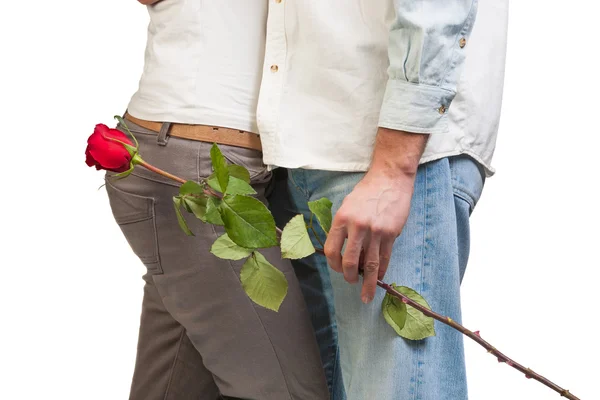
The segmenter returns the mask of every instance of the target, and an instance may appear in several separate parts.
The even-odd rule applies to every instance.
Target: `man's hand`
[[[382,279],[388,267],[394,242],[401,232],[408,218],[418,164],[428,138],[426,134],[415,134],[379,128],[371,168],[348,196],[344,200],[333,221],[324,249],[329,264],[335,272],[343,273],[346,281],[350,283],[358,283],[359,263],[363,268],[363,285],[361,295],[363,303],[369,303],[374,297],[378,279]],[[346,237],[347,241],[343,257],[341,253]]]
[[[162,0],[138,0],[138,2],[144,5],[152,5]]]

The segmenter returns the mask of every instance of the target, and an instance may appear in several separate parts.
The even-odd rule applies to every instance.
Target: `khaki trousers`
[[[329,398],[324,374],[314,333],[296,277],[290,263],[282,258],[278,247],[263,250],[265,257],[284,273],[289,283],[288,294],[278,313],[262,308],[251,301],[240,286],[239,274],[243,261],[221,260],[209,252],[211,245],[224,231],[221,227],[204,224],[188,213],[184,213],[194,236],[186,236],[178,225],[172,199],[178,192],[178,184],[137,166],[132,175],[119,181],[107,172],[106,189],[114,217],[132,249],[147,268],[143,298],[137,355],[129,400],[214,400],[222,397],[261,400],[317,400]],[[139,141],[141,156],[149,163],[183,178],[197,180],[212,174],[209,152],[212,144],[165,136],[168,129],[161,130],[162,135],[128,122],[128,126]],[[265,193],[272,175],[262,163],[262,155],[259,151],[221,145],[221,150],[229,162],[245,166],[250,172],[257,198],[266,203]]]

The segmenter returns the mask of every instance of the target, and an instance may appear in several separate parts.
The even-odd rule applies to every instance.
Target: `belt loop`
[[[157,143],[162,146],[166,146],[167,142],[168,142],[169,136],[168,134],[171,124],[170,122],[163,122],[161,126],[161,128],[158,134]]]

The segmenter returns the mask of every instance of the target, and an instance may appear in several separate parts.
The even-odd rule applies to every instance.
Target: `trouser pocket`
[[[155,274],[162,273],[158,248],[154,207],[154,199],[152,198],[126,192],[118,188],[107,179],[106,186],[108,196],[113,215],[115,219],[132,250],[147,268],[149,272]],[[132,179],[130,177],[123,179]]]
[[[242,166],[248,170],[251,182],[251,185],[263,185],[269,182],[272,176],[272,171],[269,171],[267,167],[263,162],[263,156],[262,152],[257,150],[222,144],[218,144],[219,149],[228,163]],[[199,171],[201,177],[206,177],[213,173],[213,168],[210,156],[210,150],[213,144],[205,142],[200,142],[199,161]]]
[[[471,157],[464,155],[449,158],[449,163],[451,175],[451,179],[452,187],[455,198],[468,204],[468,213],[471,214],[480,198],[482,193],[485,180],[485,174],[480,165]]]

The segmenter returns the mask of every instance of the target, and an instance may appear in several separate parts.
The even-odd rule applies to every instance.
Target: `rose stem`
[[[455,329],[476,342],[487,350],[491,354],[498,358],[498,362],[503,362],[523,373],[526,378],[536,380],[560,394],[561,396],[571,400],[581,400],[567,390],[555,384],[546,378],[514,361],[499,351],[493,346],[482,338],[478,331],[473,332],[448,317],[443,316],[417,303],[396,290],[385,282],[378,280],[377,285],[385,290],[391,295],[399,299],[404,303],[409,305],[426,315],[439,321]],[[324,254],[323,249],[316,249],[316,253]]]
[[[177,182],[183,184],[185,184],[187,181],[181,178],[167,172],[151,165],[144,161],[137,163],[141,166],[155,173],[159,174]],[[213,189],[209,187],[204,190],[204,193],[215,198],[222,199],[222,195],[212,190]]]
[[[139,163],[139,165],[151,171],[178,182],[182,184],[186,183],[186,180],[185,180],[153,166],[144,161],[143,161]]]
[[[561,396],[571,400],[580,400],[579,398],[530,369],[525,367],[506,356],[489,343],[481,338],[478,332],[473,332],[453,320],[449,317],[445,317],[415,302],[402,294],[386,283],[378,280],[377,285],[385,290],[391,295],[399,299],[404,303],[409,305],[426,315],[439,321],[455,329],[476,342],[487,350],[491,354],[496,356],[499,362],[503,362],[523,373],[526,378],[536,380],[560,394]],[[187,183],[185,180],[153,166],[145,162],[141,162],[140,165],[153,172],[157,173],[182,184]],[[282,230],[276,226],[277,235],[281,238]],[[207,194],[221,198],[215,193],[209,190]],[[323,249],[316,249],[317,253],[324,254]]]

